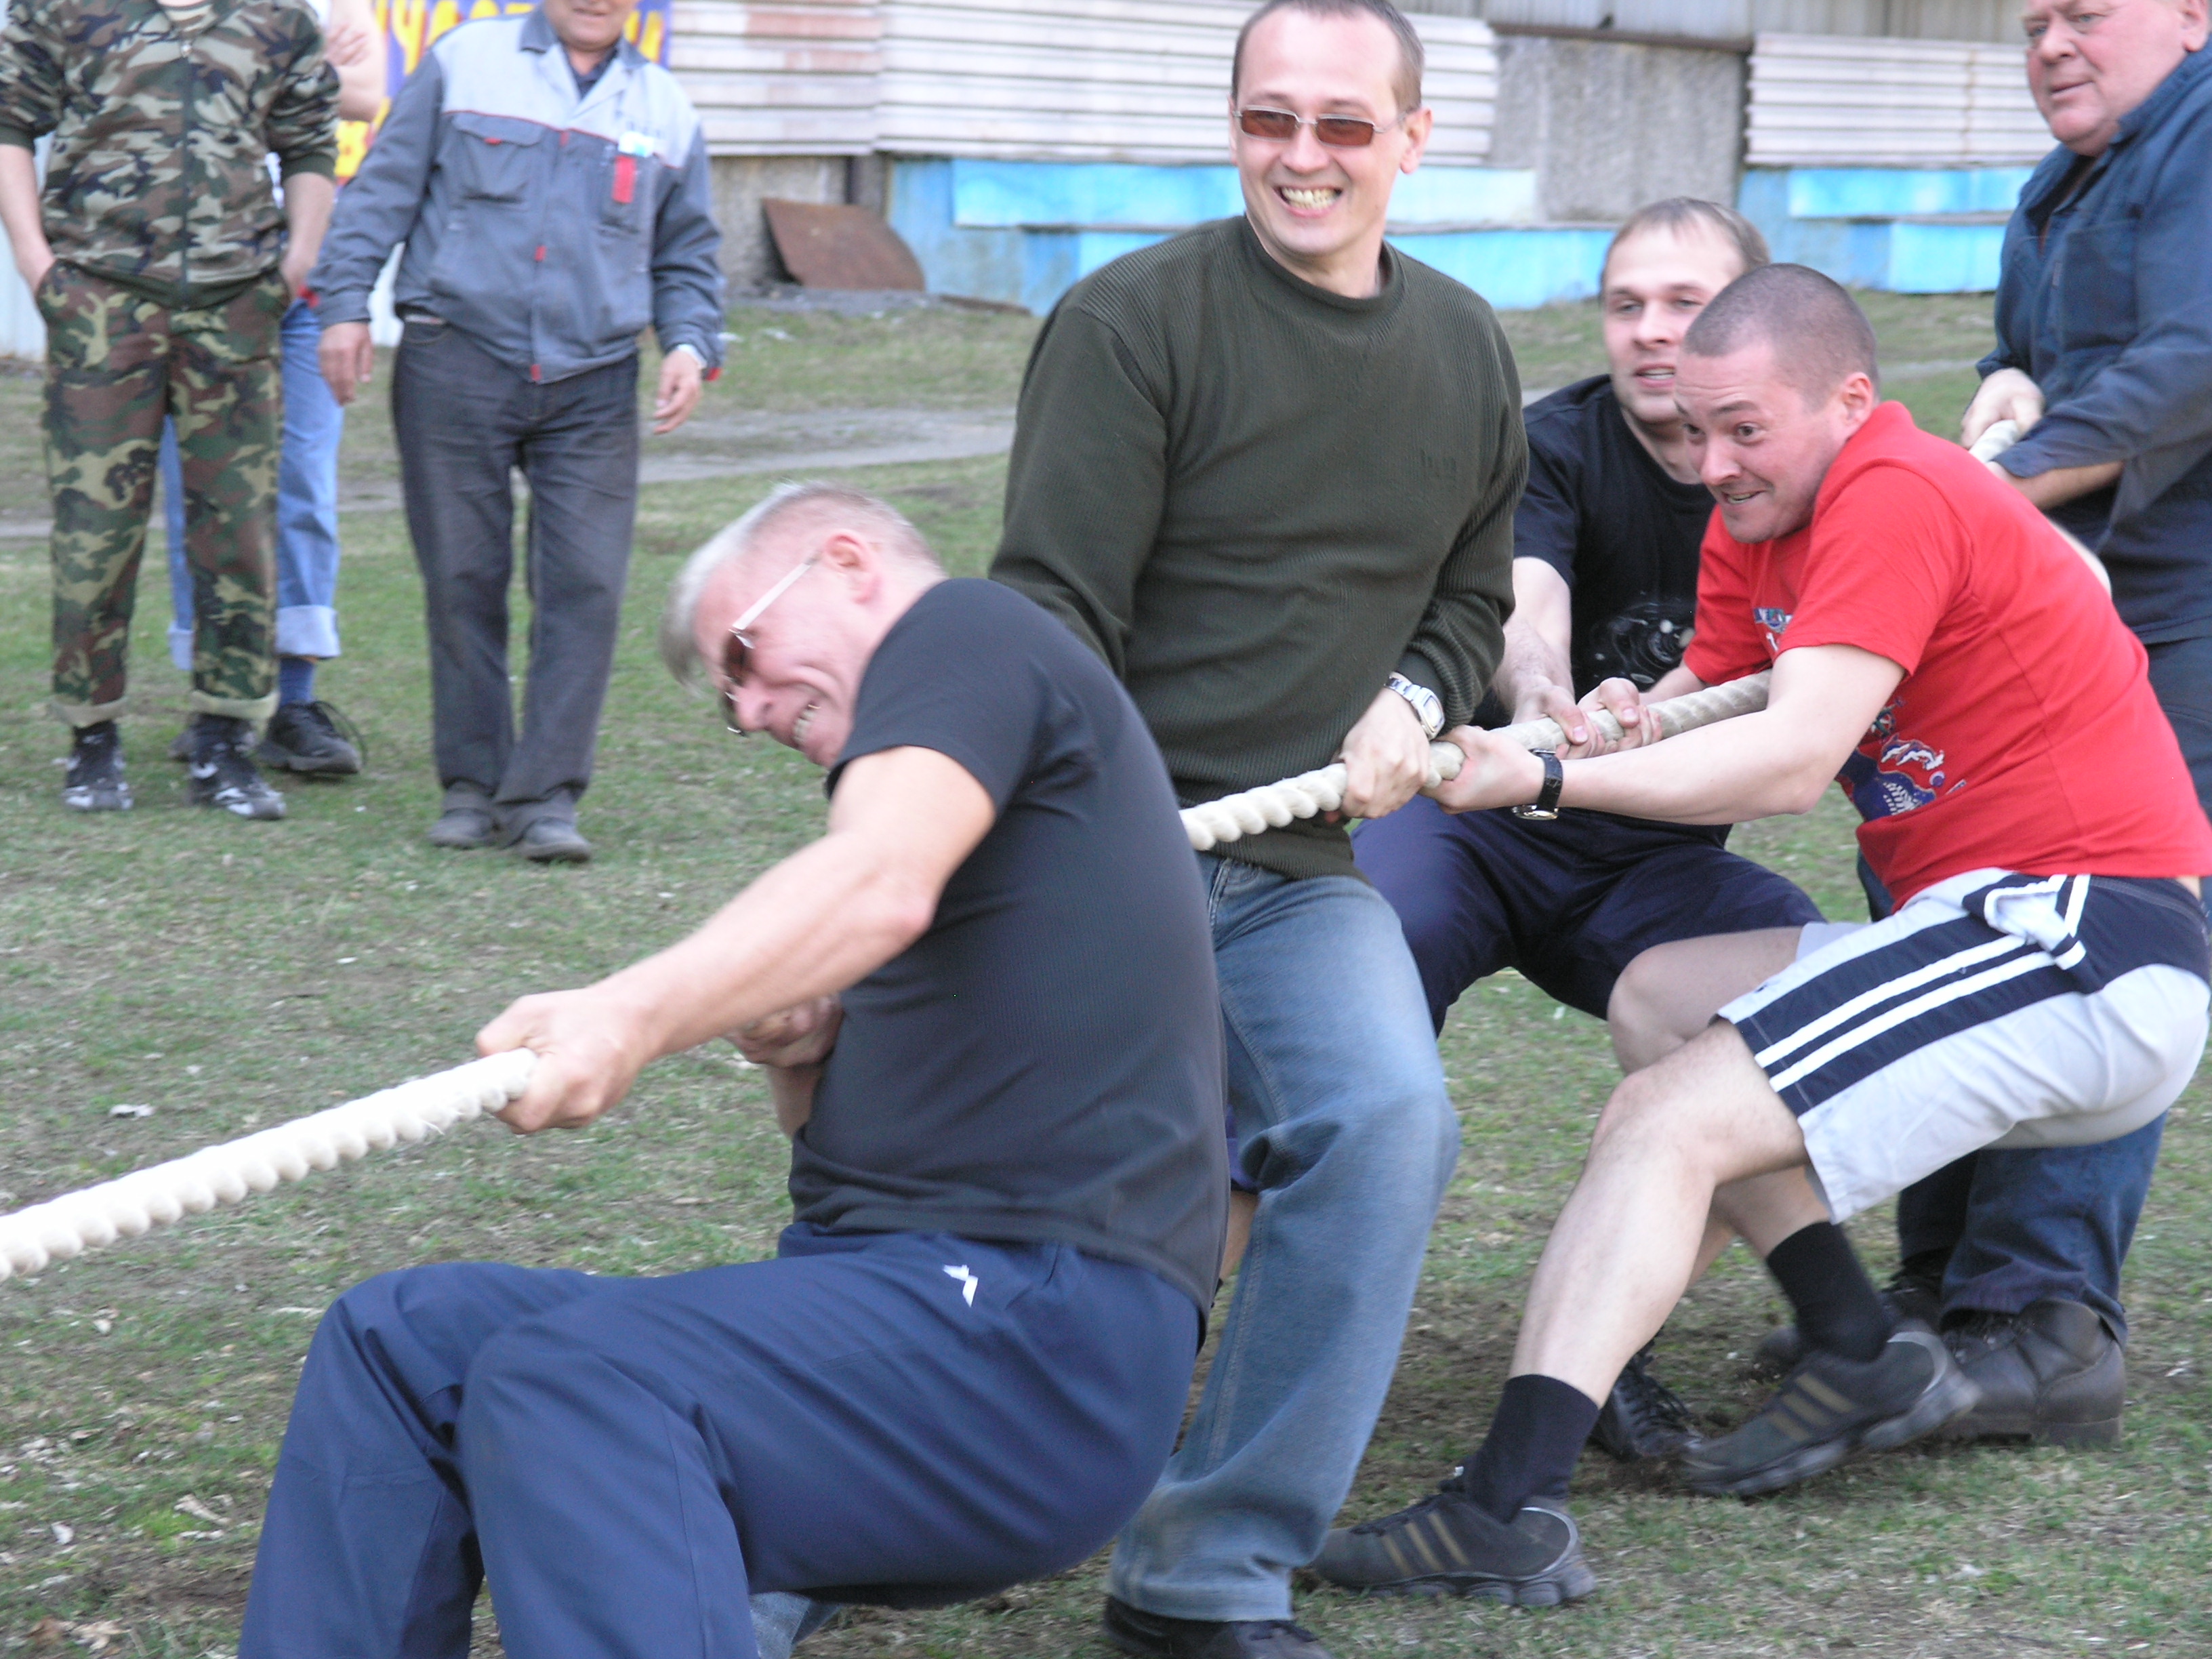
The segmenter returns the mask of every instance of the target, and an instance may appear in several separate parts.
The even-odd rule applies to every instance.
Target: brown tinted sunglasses
[[[1237,111],[1238,129],[1248,136],[1281,143],[1294,140],[1301,126],[1311,125],[1320,143],[1333,148],[1363,148],[1371,145],[1378,133],[1402,124],[1404,117],[1388,124],[1379,124],[1359,118],[1343,116],[1324,116],[1308,121],[1287,111],[1254,107]]]

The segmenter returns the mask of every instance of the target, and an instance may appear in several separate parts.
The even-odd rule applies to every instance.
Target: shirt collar
[[[525,21],[520,44],[522,50],[537,53],[543,53],[559,46],[559,40],[541,6],[531,12]],[[647,62],[641,52],[624,36],[616,42],[614,62],[635,70]],[[611,69],[615,65],[611,63],[605,66]]]
[[[2160,120],[2190,90],[2205,73],[2209,53],[2203,50],[2190,52],[2142,104],[2122,119],[2112,142],[2112,148],[2126,143]]]

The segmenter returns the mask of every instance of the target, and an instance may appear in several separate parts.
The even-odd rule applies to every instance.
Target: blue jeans
[[[1948,1166],[1899,1194],[1897,1223],[1902,1255],[1948,1251],[1942,1286],[1945,1312],[2017,1313],[2038,1299],[2076,1301],[2094,1309],[2123,1342],[2128,1330],[2119,1291],[2122,1267],[2152,1182],[2166,1119],[2162,1117],[2117,1140],[2075,1147],[1982,1152]],[[2212,637],[2149,645],[2149,678],[2180,744],[2201,804],[2212,812]],[[1887,913],[1888,897],[1862,862],[1861,877],[1875,915]]]
[[[1346,1497],[1391,1381],[1431,1225],[1455,1161],[1458,1138],[1420,983],[1394,911],[1370,885],[1352,875],[1294,881],[1228,859],[1201,855],[1220,980],[1231,1110],[1239,1136],[1241,1171],[1260,1190],[1257,1213],[1210,1376],[1182,1446],[1115,1550],[1109,1583],[1115,1597],[1166,1617],[1249,1621],[1289,1616],[1289,1572],[1313,1559]]]
[[[2119,1292],[2121,1270],[2154,1171],[2166,1121],[2164,1115],[2116,1140],[2080,1146],[1980,1151],[1907,1188],[1899,1198],[1896,1223],[1903,1256],[1947,1250],[1942,1299],[1947,1316],[1979,1310],[2015,1314],[2038,1300],[2055,1298],[2083,1304],[2097,1312],[2116,1337],[2124,1341],[2128,1329]]]
[[[295,301],[282,320],[283,419],[277,506],[276,654],[327,659],[341,654],[335,604],[339,556],[337,467],[345,416],[319,370],[321,319],[306,301]],[[173,427],[165,421],[160,459],[173,612],[168,640],[171,659],[183,671],[191,669],[194,625],[192,589],[185,569],[181,468]]]
[[[966,1599],[1076,1565],[1108,1539],[1142,1499],[1173,1445],[1196,1353],[1200,1315],[1189,1298],[1147,1270],[1052,1244],[995,1244],[939,1234],[852,1234],[792,1227],[775,1261],[630,1279],[486,1263],[442,1264],[386,1274],[348,1291],[325,1316],[309,1350],[276,1472],[240,1643],[241,1659],[327,1659],[337,1654],[466,1659],[472,1603],[487,1575],[510,1653],[619,1659],[756,1659],[754,1594],[820,1591],[824,1600],[925,1607]]]

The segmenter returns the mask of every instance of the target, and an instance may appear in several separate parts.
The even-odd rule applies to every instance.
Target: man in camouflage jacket
[[[54,708],[76,734],[64,800],[81,811],[129,807],[116,720],[125,702],[125,649],[165,413],[174,418],[184,462],[187,551],[196,601],[191,770],[193,799],[248,817],[281,817],[284,803],[252,769],[253,727],[274,706],[272,550],[281,419],[278,323],[317,252],[333,198],[337,88],[313,13],[294,0],[14,0],[0,43],[0,220],[48,330],[46,441],[53,512]],[[53,135],[42,194],[31,146]],[[274,152],[286,186],[279,206],[264,158]]]

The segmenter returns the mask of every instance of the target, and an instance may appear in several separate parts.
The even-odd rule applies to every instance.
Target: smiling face
[[[1386,23],[1370,15],[1317,15],[1291,7],[1269,15],[1255,26],[1245,41],[1241,81],[1231,99],[1231,134],[1249,222],[1267,252],[1288,270],[1318,286],[1358,298],[1373,294],[1380,284],[1379,258],[1390,195],[1396,176],[1417,168],[1432,118],[1425,108],[1401,112],[1395,87],[1402,69],[1399,43]],[[1285,141],[1245,135],[1236,124],[1239,107],[1286,111],[1308,123],[1323,115],[1351,116],[1382,128],[1367,147],[1334,148],[1322,144],[1310,124]]]
[[[889,587],[881,556],[864,538],[848,530],[823,535],[775,537],[718,569],[702,591],[694,616],[693,641],[719,689],[733,693],[738,722],[746,732],[763,732],[825,768],[835,763],[850,733],[860,683],[875,647],[911,596],[885,614]],[[752,620],[746,631],[753,644],[739,681],[732,687],[723,676],[726,645],[732,626],[811,551],[817,562]]]
[[[1674,388],[1684,433],[1705,483],[1717,501],[1725,528],[1740,543],[1764,543],[1793,533],[1810,522],[1820,483],[1845,442],[1871,413],[1879,398],[1869,376],[1855,371],[1826,395],[1809,398],[1784,375],[1771,343],[1760,339],[1718,356],[1680,354]]]
[[[1681,229],[1659,228],[1633,235],[1613,248],[1602,276],[1603,338],[1615,394],[1630,419],[1656,433],[1671,432],[1679,423],[1675,383],[1678,349],[1692,321],[1716,294],[1743,273],[1742,256],[1729,237],[1700,224]]]
[[[2190,52],[2203,47],[2207,36],[2206,0],[2027,0],[2021,16],[2027,40],[2027,76],[2032,94],[2055,139],[2081,155],[2096,157],[2110,146],[2123,120],[2149,97]]]

